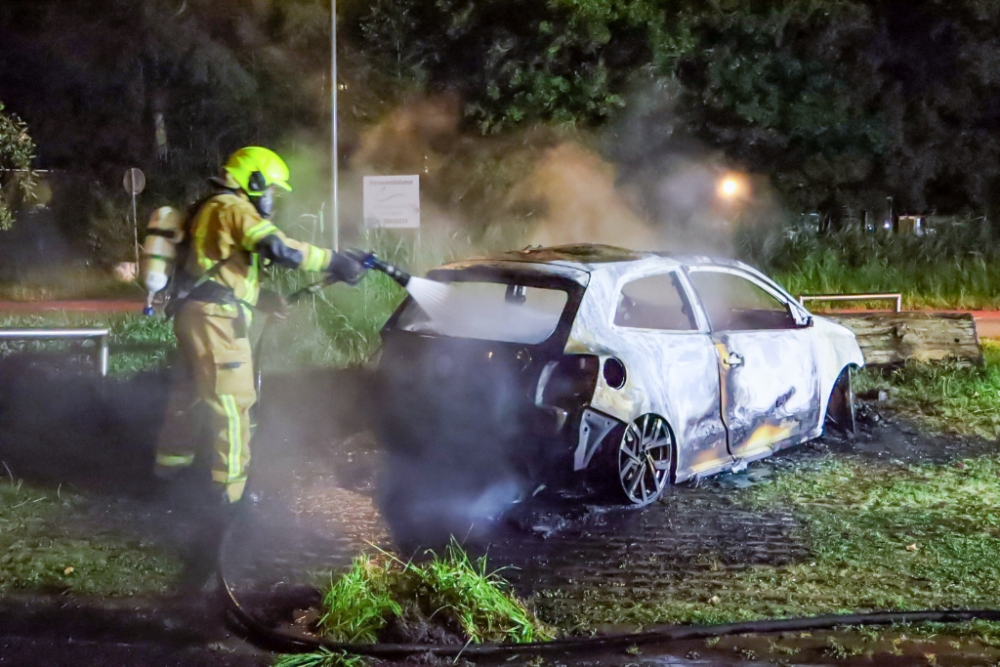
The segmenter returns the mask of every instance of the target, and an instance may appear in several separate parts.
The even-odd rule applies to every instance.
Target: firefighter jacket
[[[256,305],[260,291],[259,277],[262,260],[268,260],[281,266],[308,271],[325,271],[332,261],[332,251],[288,238],[269,220],[263,219],[245,195],[227,192],[210,198],[195,212],[189,226],[190,247],[184,267],[187,279],[199,284],[211,281],[222,287],[236,298],[227,300],[197,298],[198,288],[191,295],[205,315],[228,317],[250,316],[244,309]]]

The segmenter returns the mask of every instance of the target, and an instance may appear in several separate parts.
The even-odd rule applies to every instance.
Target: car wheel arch
[[[833,383],[826,397],[826,403],[822,412],[822,425],[824,433],[828,424],[849,437],[854,435],[855,429],[855,403],[852,382],[852,376],[855,371],[860,370],[860,366],[854,363],[847,363],[841,369]]]

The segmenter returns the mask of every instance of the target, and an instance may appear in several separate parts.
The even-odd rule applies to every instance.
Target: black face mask
[[[266,219],[270,219],[273,214],[275,201],[274,193],[271,188],[267,188],[260,197],[253,197],[251,201],[262,218]]]

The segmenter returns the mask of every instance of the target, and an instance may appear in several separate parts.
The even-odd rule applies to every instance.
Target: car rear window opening
[[[452,282],[443,302],[422,306],[412,298],[405,304],[396,324],[397,328],[409,332],[531,345],[542,343],[552,335],[557,327],[568,302],[569,293],[561,289],[485,281],[481,282]]]

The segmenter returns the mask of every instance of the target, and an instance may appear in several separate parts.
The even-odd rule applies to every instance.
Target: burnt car
[[[530,249],[446,265],[427,276],[450,286],[448,298],[432,307],[407,298],[384,327],[379,374],[386,409],[381,418],[383,439],[390,451],[402,456],[459,460],[486,457],[486,473],[508,467],[532,481],[583,473],[606,482],[623,503],[643,506],[659,498],[667,485],[744,467],[746,463],[822,435],[827,424],[853,432],[854,414],[849,372],[865,363],[853,332],[827,319],[812,315],[773,280],[744,263],[701,257],[680,257],[593,244]]]

